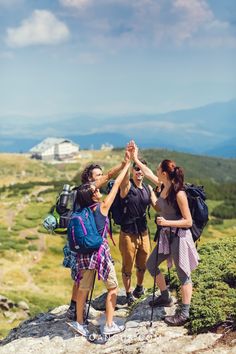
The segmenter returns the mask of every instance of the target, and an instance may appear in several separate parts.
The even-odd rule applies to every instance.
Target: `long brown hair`
[[[82,208],[87,207],[95,203],[92,198],[93,198],[93,194],[94,192],[91,186],[92,186],[92,183],[87,183],[80,185],[77,189],[77,201],[80,207]]]
[[[166,159],[161,162],[160,166],[163,172],[166,172],[168,176],[172,183],[167,197],[167,201],[172,204],[176,204],[176,195],[179,191],[184,189],[184,172],[182,168],[178,166],[176,166],[176,163],[172,160],[171,160]]]

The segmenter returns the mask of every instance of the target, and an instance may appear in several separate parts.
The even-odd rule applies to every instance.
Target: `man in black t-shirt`
[[[151,202],[150,197],[151,194],[148,186],[143,183],[143,174],[139,167],[133,164],[132,171],[132,178],[130,181],[130,175],[128,172],[120,186],[120,194],[123,213],[119,242],[119,247],[122,258],[122,276],[123,282],[126,292],[128,305],[131,305],[135,301],[134,297],[139,298],[144,294],[143,283],[144,275],[146,268],[146,264],[150,250],[150,244],[148,230],[147,226],[146,211]],[[132,294],[131,291],[131,279],[134,262],[136,267],[136,272],[137,284]],[[145,160],[141,161],[146,164]]]

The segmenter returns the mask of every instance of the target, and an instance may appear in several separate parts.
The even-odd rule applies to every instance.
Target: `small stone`
[[[0,296],[0,302],[7,302],[8,300],[5,296],[1,295]]]
[[[14,321],[17,317],[16,313],[14,313],[10,311],[7,311],[3,313],[5,317],[8,321],[10,323]]]
[[[127,323],[126,321],[126,326],[127,330],[129,328],[136,328],[140,326],[140,322],[136,321],[129,321]]]
[[[24,301],[20,301],[17,305],[18,307],[24,310],[29,310],[29,308],[28,304]]]
[[[0,303],[0,310],[5,311],[9,311],[10,310],[10,306],[9,308],[8,303]]]
[[[15,307],[13,306],[15,305],[13,301],[9,300],[8,299],[8,303],[7,301],[9,307],[11,308]]]

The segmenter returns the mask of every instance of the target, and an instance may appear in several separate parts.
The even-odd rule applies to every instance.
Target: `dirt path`
[[[41,259],[46,248],[45,239],[45,234],[38,232],[38,227],[24,229],[19,232],[19,238],[25,239],[28,236],[38,236],[40,239],[31,241],[37,243],[38,251],[31,252],[30,254],[19,254],[9,255],[15,260],[11,260],[3,258],[2,258],[1,262],[0,283],[0,287],[3,283],[4,287],[4,290],[12,290],[12,283],[10,274],[18,274],[18,278],[19,280],[14,283],[15,290],[27,290],[31,289],[35,291],[41,291],[35,283],[30,271],[34,264],[38,263]],[[3,202],[4,206],[8,208],[6,213],[3,216],[3,222],[8,225],[8,231],[11,231],[15,223],[14,221],[18,213],[27,206],[31,198],[37,198],[38,194],[48,188],[48,186],[40,186],[35,188],[27,195],[21,198],[18,203],[14,205],[14,208],[12,207],[13,203],[11,202]]]
[[[14,225],[14,220],[18,213],[27,206],[30,201],[32,197],[35,198],[37,198],[40,192],[44,191],[44,190],[48,189],[48,186],[40,186],[35,188],[30,192],[30,193],[22,197],[18,203],[13,207],[15,208],[11,208],[13,203],[11,202],[2,202],[4,207],[10,207],[10,209],[8,209],[6,214],[3,216],[3,220],[8,226],[8,231],[12,231],[11,230]]]

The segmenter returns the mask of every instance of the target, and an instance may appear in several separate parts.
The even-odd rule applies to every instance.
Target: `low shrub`
[[[235,251],[236,247],[236,238],[230,238],[202,246],[199,251],[201,259],[199,266],[192,274],[193,286],[194,288],[190,313],[190,321],[187,326],[190,333],[198,333],[205,332],[227,320],[232,321],[236,323],[235,309],[236,305],[236,255]],[[175,286],[177,286],[176,277],[173,281]]]

